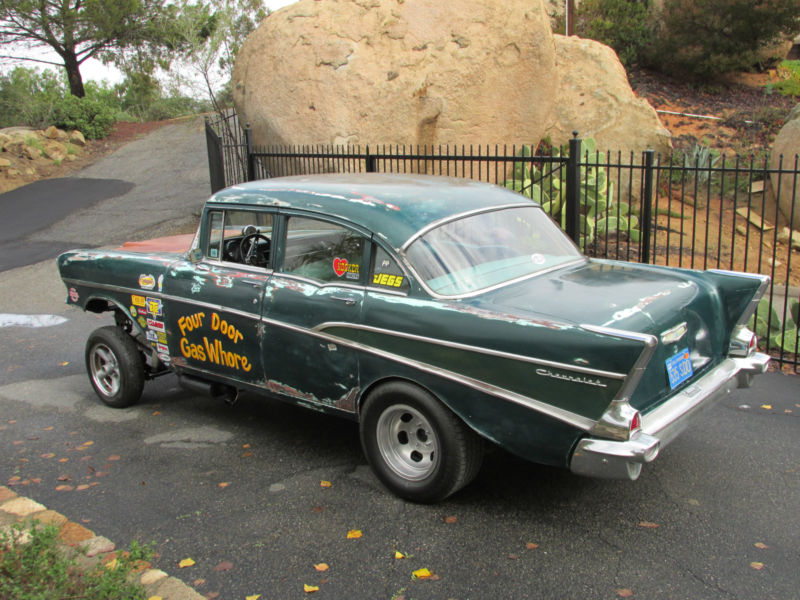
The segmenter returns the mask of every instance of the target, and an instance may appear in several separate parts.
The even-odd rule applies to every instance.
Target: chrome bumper
[[[681,433],[698,413],[712,406],[736,387],[749,387],[754,375],[765,372],[770,359],[767,354],[754,353],[746,357],[730,357],[690,386],[648,413],[642,415],[642,428],[625,441],[620,441],[588,437],[580,440],[571,458],[570,468],[574,473],[593,477],[634,480],[639,476],[643,464],[653,461],[661,449]]]

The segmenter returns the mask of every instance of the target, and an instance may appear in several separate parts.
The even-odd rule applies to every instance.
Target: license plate
[[[680,384],[692,377],[693,373],[693,369],[688,348],[685,348],[666,360],[666,368],[671,389],[675,389]]]

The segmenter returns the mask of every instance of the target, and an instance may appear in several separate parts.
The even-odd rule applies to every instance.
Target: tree
[[[3,53],[0,57],[57,65],[65,68],[71,94],[82,98],[85,93],[80,67],[89,58],[96,57],[110,63],[127,49],[158,48],[169,49],[174,40],[167,32],[176,18],[177,9],[165,0],[0,0],[0,47],[31,50],[48,47],[57,53],[62,62],[54,62],[33,56],[23,51],[19,56]]]

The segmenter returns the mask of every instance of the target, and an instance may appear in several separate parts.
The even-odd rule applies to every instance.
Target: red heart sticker
[[[346,259],[339,258],[335,258],[333,262],[333,268],[336,275],[340,277],[346,272],[348,263]]]

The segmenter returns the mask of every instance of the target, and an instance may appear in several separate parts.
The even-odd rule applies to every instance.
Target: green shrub
[[[750,69],[758,64],[760,50],[786,35],[794,35],[800,32],[800,15],[797,0],[764,0],[756,3],[751,0],[665,0],[664,9],[660,17],[648,55],[649,64],[663,72],[701,79],[712,80],[733,71]]]
[[[593,39],[612,47],[617,53],[622,63],[628,67],[639,63],[642,55],[652,42],[653,29],[647,7],[644,3],[628,0],[584,0],[576,10],[576,33],[582,37]]]
[[[17,67],[7,74],[0,75],[0,128],[5,127],[24,125],[40,128],[51,124],[56,106],[65,93],[65,84],[55,73],[49,70],[40,70],[21,67]]]
[[[768,84],[767,89],[781,94],[785,96],[800,96],[800,60],[786,60],[781,62],[777,69],[778,74],[781,78],[780,82]]]
[[[29,527],[17,523],[10,528],[0,530],[0,598],[7,600],[77,599],[86,600],[144,600],[146,596],[144,588],[126,579],[139,560],[148,560],[152,553],[150,549],[132,543],[129,555],[118,553],[116,568],[107,568],[98,563],[94,568],[79,569],[73,555],[59,543],[57,526],[43,525],[34,521]]]
[[[106,137],[111,131],[116,121],[117,114],[114,108],[105,104],[99,100],[87,97],[81,98],[70,95],[66,95],[57,106],[53,121],[56,126],[68,130],[76,129],[82,132],[86,138],[95,139]]]

